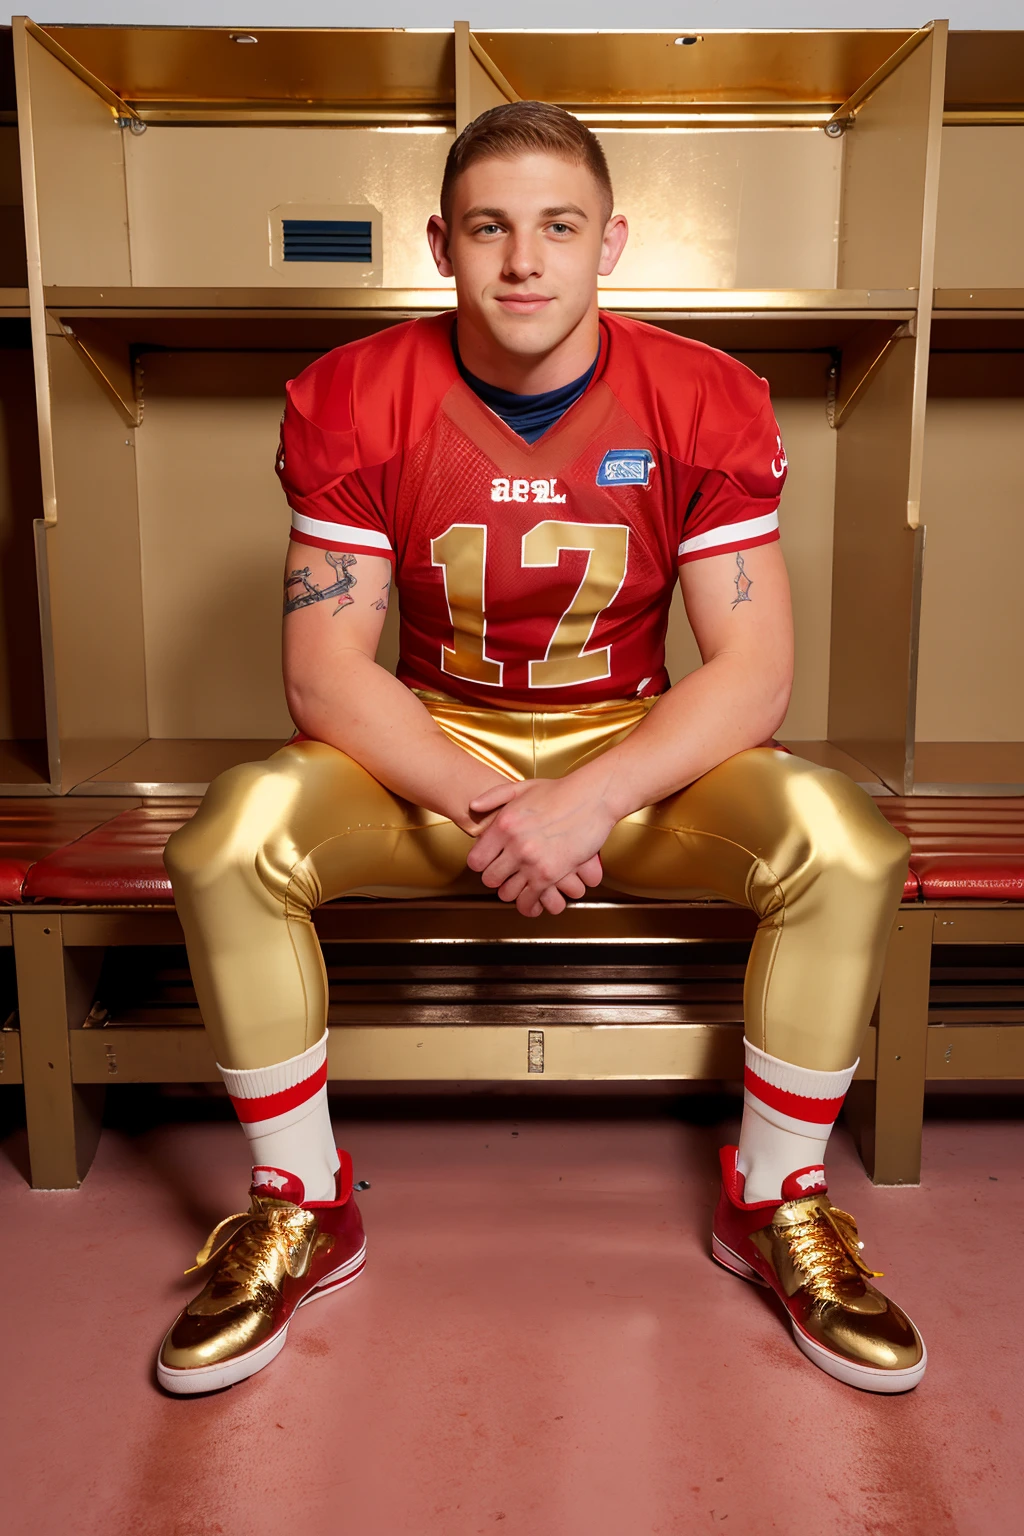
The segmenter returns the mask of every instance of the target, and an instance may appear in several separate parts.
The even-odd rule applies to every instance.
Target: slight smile
[[[531,314],[537,312],[553,300],[542,295],[530,294],[528,295],[517,295],[497,298],[497,302],[511,312],[523,314]]]

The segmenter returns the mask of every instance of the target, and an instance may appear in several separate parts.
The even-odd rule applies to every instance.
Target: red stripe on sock
[[[747,1067],[744,1072],[744,1084],[754,1097],[771,1107],[796,1119],[823,1125],[831,1125],[835,1121],[842,1106],[846,1093],[830,1099],[803,1096],[768,1084]]]
[[[276,1093],[261,1097],[247,1098],[231,1097],[239,1120],[246,1124],[273,1118],[297,1107],[311,1099],[327,1082],[327,1064],[325,1060],[321,1067],[310,1077],[299,1083]]]

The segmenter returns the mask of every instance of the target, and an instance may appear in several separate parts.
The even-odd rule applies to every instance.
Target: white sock
[[[794,1172],[822,1163],[827,1143],[858,1062],[839,1072],[813,1071],[775,1058],[745,1040],[744,1107],[736,1167],[745,1177],[744,1201],[780,1200],[783,1181]]]
[[[327,1030],[320,1041],[298,1056],[261,1069],[237,1070],[218,1066],[248,1140],[253,1164],[253,1188],[294,1201],[331,1200],[335,1194],[335,1176],[339,1163],[327,1101],[326,1076]]]

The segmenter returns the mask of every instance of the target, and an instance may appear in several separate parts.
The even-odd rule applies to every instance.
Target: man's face
[[[504,351],[526,359],[550,354],[596,307],[597,277],[611,272],[625,243],[627,228],[621,216],[604,221],[601,191],[588,169],[547,153],[476,161],[458,179],[454,188],[449,229],[435,216],[427,230],[440,273],[456,279],[460,321],[488,337]]]

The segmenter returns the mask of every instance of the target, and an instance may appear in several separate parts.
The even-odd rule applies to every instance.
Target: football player
[[[440,275],[456,279],[457,312],[395,326],[326,354],[289,385],[277,467],[293,516],[285,579],[284,668],[287,698],[300,735],[265,762],[237,766],[214,781],[195,819],[172,837],[166,855],[203,1016],[252,1153],[250,1208],[218,1226],[198,1257],[207,1283],[171,1326],[159,1353],[158,1380],[173,1393],[195,1393],[239,1381],[265,1366],[282,1349],[295,1308],[348,1284],[363,1268],[365,1246],[348,1155],[336,1152],[327,1103],[327,981],[310,914],[319,903],[350,893],[408,897],[485,887],[529,917],[554,914],[603,881],[611,890],[670,900],[705,893],[748,906],[759,918],[745,982],[745,1101],[738,1147],[725,1148],[712,1254],[726,1269],[775,1291],[803,1353],[836,1379],[877,1392],[902,1392],[922,1379],[926,1353],[915,1326],[871,1284],[853,1218],[829,1204],[823,1160],[874,1001],[908,863],[908,844],[853,781],[773,747],[792,688],[792,619],[777,516],[788,464],[765,381],[719,350],[598,310],[597,277],[612,273],[627,239],[599,141],[567,111],[524,101],[485,112],[454,141],[428,238]],[[704,665],[671,685],[664,666],[665,625],[677,580]],[[395,677],[374,660],[386,609],[396,590],[401,596],[401,660]]]

